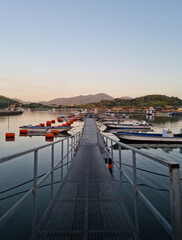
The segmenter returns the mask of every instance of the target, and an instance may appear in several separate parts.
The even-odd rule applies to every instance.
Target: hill
[[[50,101],[45,102],[39,102],[46,105],[53,105],[53,104],[66,106],[67,105],[75,105],[86,104],[94,102],[99,102],[103,100],[113,100],[114,98],[104,93],[98,93],[100,94],[90,95],[82,95],[74,97],[68,98],[57,98]]]
[[[118,98],[110,101],[108,100],[104,100],[99,103],[93,103],[85,105],[83,106],[87,108],[92,107],[110,108],[117,107],[137,107],[139,108],[146,107],[146,108],[151,106],[156,107],[161,107],[163,108],[167,106],[179,107],[182,106],[182,100],[176,97],[170,97],[163,95],[146,95],[148,96],[137,97],[139,98],[128,99],[124,99]]]
[[[16,107],[20,105],[20,103],[19,102],[12,99],[8,98],[4,96],[0,96],[0,108],[7,108],[11,105],[15,105]]]

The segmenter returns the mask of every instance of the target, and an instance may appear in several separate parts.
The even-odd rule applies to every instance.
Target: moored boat
[[[134,119],[133,122],[128,124],[122,123],[105,123],[105,125],[107,128],[114,129],[139,129],[137,130],[144,129],[150,129],[152,125],[150,124],[148,124],[144,121],[142,121],[139,125]]]
[[[19,128],[26,130],[27,130],[28,133],[48,133],[52,131],[52,130],[56,130],[60,133],[67,132],[73,128],[70,126],[54,126],[50,127],[38,126],[26,125],[28,126],[22,126]]]
[[[127,142],[152,143],[182,143],[182,129],[181,129],[179,134],[174,134],[169,130],[164,129],[162,134],[154,133],[144,133],[130,132],[126,132],[118,131],[114,133],[121,141]]]
[[[16,108],[12,109],[3,109],[5,110],[1,109],[0,110],[0,116],[10,116],[23,114],[24,110],[20,108]]]

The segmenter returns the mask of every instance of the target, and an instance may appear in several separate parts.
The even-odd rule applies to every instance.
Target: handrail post
[[[169,164],[168,167],[169,167],[170,181],[170,193],[171,209],[171,213],[172,231],[173,239],[176,240],[181,240],[182,234],[182,223],[181,210],[180,191],[180,179],[179,164]]]
[[[133,179],[134,195],[134,202],[135,218],[135,227],[137,232],[139,232],[139,216],[138,201],[138,196],[137,181],[136,166],[136,152],[132,151],[133,167]]]
[[[121,146],[119,146],[119,163],[120,171],[120,175],[122,172],[122,165],[121,152]]]
[[[51,150],[51,200],[53,197],[53,188],[54,174],[54,145],[53,143]]]
[[[34,233],[36,229],[36,207],[37,191],[37,180],[38,164],[38,150],[37,148],[34,152],[34,169],[33,184],[33,188],[32,192],[33,196],[33,202],[32,217],[32,233]]]
[[[108,150],[108,138],[106,138],[106,142],[107,148]]]
[[[113,164],[113,141],[111,139],[111,152],[112,162]]]
[[[113,141],[111,139],[111,156],[112,160],[111,158],[112,166],[112,174],[114,177],[114,164],[113,151]]]
[[[76,141],[75,134],[73,138],[74,144],[74,155],[75,157],[76,149]]]
[[[63,178],[63,139],[61,142],[61,182]]]
[[[71,137],[71,162],[73,158],[73,137]]]
[[[69,155],[69,137],[67,140],[67,169],[68,169]]]

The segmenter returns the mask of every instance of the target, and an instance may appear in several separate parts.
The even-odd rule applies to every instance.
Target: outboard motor
[[[141,121],[142,125],[146,125],[146,121],[144,120]]]
[[[136,120],[133,120],[132,125],[135,125],[133,126],[137,125]]]

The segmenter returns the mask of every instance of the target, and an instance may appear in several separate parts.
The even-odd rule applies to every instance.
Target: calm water
[[[152,203],[170,223],[170,193],[169,178],[151,173],[145,171],[145,170],[169,176],[169,172],[168,168],[161,165],[149,159],[136,154],[137,164],[137,183],[139,188]],[[172,238],[165,232],[161,226],[150,212],[145,206],[143,202],[139,198],[139,221],[140,235],[141,239],[154,240],[152,239],[159,240],[163,239],[167,240]],[[131,144],[131,145],[156,156],[164,158],[168,161],[174,161],[180,164],[181,171],[179,172],[182,180],[182,144],[178,145],[169,145],[165,144],[161,145],[147,144],[142,145],[140,144]],[[168,116],[152,117],[148,118],[144,115],[134,115],[129,117],[129,121],[135,119],[139,121],[144,120],[153,124],[155,126],[151,128],[157,133],[162,133],[162,129],[171,129],[174,133],[178,133],[182,127],[182,117],[166,117]],[[123,192],[123,199],[128,210],[134,222],[134,207],[133,190],[131,186],[128,182],[123,176],[121,185],[120,175],[118,170],[115,166],[114,171],[115,179],[117,183],[118,189]],[[127,150],[122,150],[122,159],[123,163],[128,165],[132,165],[132,155],[131,151]],[[119,140],[110,132],[105,132],[105,127],[100,121],[99,124],[100,130],[104,131],[105,134],[117,140]],[[124,165],[123,169],[128,175],[132,180],[132,168]],[[118,151],[114,149],[114,158],[116,162],[118,158]],[[181,188],[181,196],[182,194],[182,186]],[[116,148],[118,146],[113,146]]]
[[[0,117],[0,156],[4,156],[41,145],[46,144],[44,136],[19,137],[19,126],[30,124],[35,124],[44,123],[49,120],[55,120],[58,115],[63,113],[50,111],[38,112],[31,112],[25,111],[22,115],[7,117]],[[169,178],[138,170],[137,173],[137,179],[139,187],[166,218],[170,221]],[[21,157],[1,164],[0,171],[0,191],[4,190],[31,179],[33,175],[33,155],[29,154],[25,157]],[[30,197],[20,208],[14,216],[10,218],[1,230],[1,235],[3,240],[12,239],[24,240],[29,238],[31,233],[31,222],[32,200]],[[160,226],[153,216],[144,205],[141,201],[139,201],[140,215],[140,235],[142,239],[171,239]],[[158,147],[147,145],[142,150],[164,158],[168,160],[173,160],[182,165],[182,146],[175,147],[165,146]],[[182,119],[179,117],[166,117],[162,116],[154,119],[147,119],[148,122],[152,122],[154,125],[153,129],[157,132],[162,132],[162,129],[167,128],[171,130],[175,133],[179,133],[180,128],[182,128]],[[23,195],[23,192],[31,187],[31,183],[0,195],[0,214],[2,214]],[[123,191],[123,199],[133,220],[133,192],[128,182],[123,178],[121,188],[120,175],[116,168],[114,168],[114,175],[119,191]],[[50,185],[49,187],[50,179],[48,179],[38,191],[37,204],[37,222],[46,208],[50,198]],[[168,169],[152,161],[137,155],[137,168],[144,169],[163,174],[168,175]],[[50,169],[50,149],[39,152],[39,158],[38,175],[44,173]],[[127,150],[122,150],[122,158],[124,163],[131,165],[131,152]],[[15,132],[15,142],[5,142],[5,132]],[[54,193],[60,185],[60,171],[56,171],[54,181]],[[80,130],[83,126],[83,122],[74,122],[74,127],[69,133],[70,135]],[[60,153],[60,146],[55,147],[55,159],[59,159]],[[145,120],[145,116],[131,116],[130,119]],[[123,166],[127,173],[132,176],[132,172],[131,167]],[[104,131],[105,127],[100,121],[98,124],[101,130]],[[117,162],[118,151],[114,149],[114,156]],[[111,132],[106,134],[115,138]],[[63,172],[66,173],[66,167]],[[141,145],[136,147],[142,148]]]
[[[46,121],[55,120],[61,114],[69,114],[69,112],[63,112],[41,111],[33,112],[25,111],[22,115],[9,117],[7,116],[0,116],[0,157],[4,156],[33,148],[39,146],[47,144],[44,136],[19,136],[19,126],[31,124],[33,125],[41,123],[46,123]],[[20,184],[33,178],[33,158],[34,160],[33,152],[24,156],[1,164],[0,171],[0,192]],[[0,235],[2,240],[11,239],[24,240],[29,238],[31,234],[32,199],[30,196],[26,201],[14,215],[7,222],[0,231]],[[32,187],[32,182],[0,195],[0,215],[6,212],[9,207],[13,204],[21,197],[22,197],[25,191]],[[50,184],[50,179],[47,179],[42,185],[37,194],[37,221],[39,221],[50,200],[50,186],[46,184]],[[38,175],[45,173],[51,169],[51,147],[39,151],[38,168]],[[83,128],[83,122],[78,121],[73,123],[73,128],[67,134],[63,134],[62,138],[70,136],[79,131]],[[54,194],[60,185],[61,171],[57,170],[54,175]],[[55,164],[60,160],[61,152],[61,144],[55,144]],[[15,141],[10,142],[6,142],[5,137],[6,132],[15,132]],[[66,174],[67,168],[65,165],[63,173]],[[64,144],[64,148],[66,153],[66,144]],[[60,137],[55,139],[55,141],[61,139]]]

